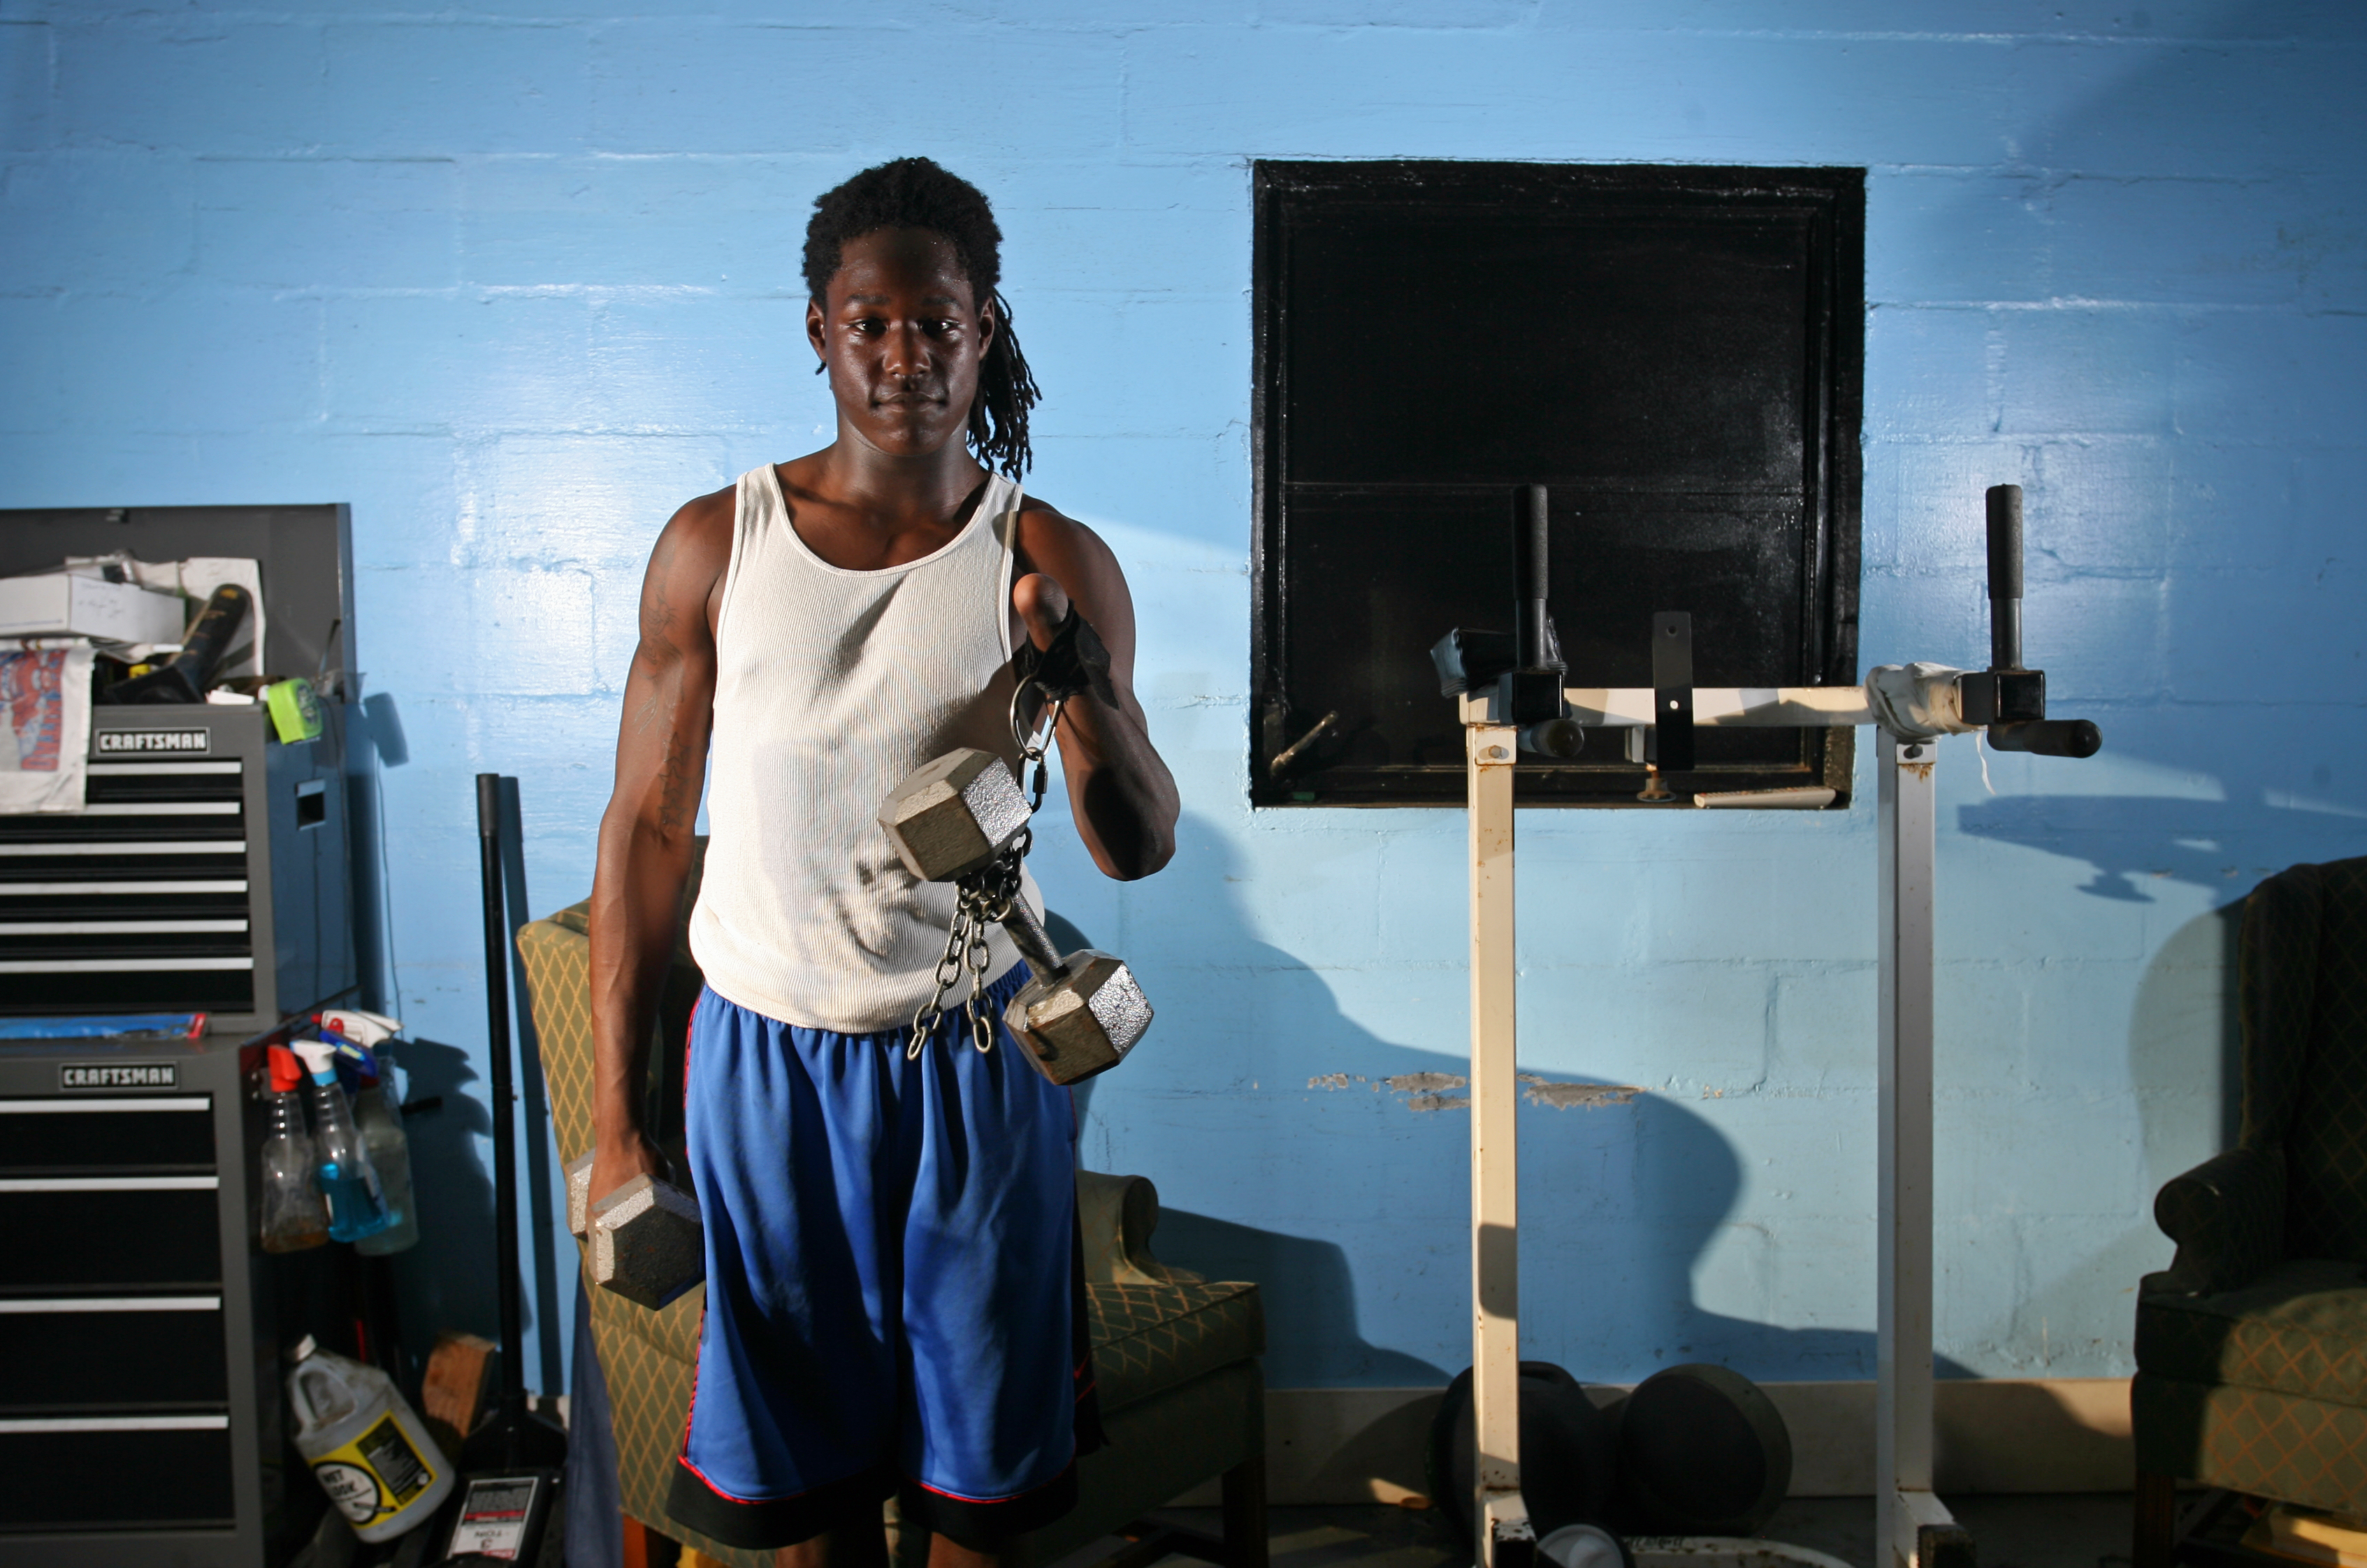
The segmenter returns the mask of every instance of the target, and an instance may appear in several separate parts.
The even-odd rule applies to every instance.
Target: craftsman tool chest
[[[0,1016],[205,1011],[213,1032],[241,1038],[268,1027],[282,1014],[331,1001],[356,981],[347,883],[346,795],[334,721],[317,739],[278,742],[260,705],[95,708],[84,810],[0,816]]]
[[[0,1042],[0,1561],[107,1568],[170,1563],[186,1568],[250,1568],[266,1561],[266,1521],[283,1483],[277,1356],[263,1256],[253,1248],[250,1191],[255,1110],[232,1038],[176,1042]]]

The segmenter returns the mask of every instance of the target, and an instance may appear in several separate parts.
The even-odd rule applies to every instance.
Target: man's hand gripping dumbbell
[[[703,1230],[696,1200],[686,1190],[654,1175],[638,1175],[594,1202],[590,1190],[595,1154],[587,1152],[566,1168],[570,1231],[590,1244],[593,1281],[651,1310],[662,1309],[704,1280]]]
[[[1055,1084],[1070,1085],[1116,1066],[1148,1030],[1153,1013],[1125,962],[1092,948],[1061,956],[1022,894],[1020,867],[1030,843],[1028,822],[1046,791],[1044,748],[1026,734],[1018,716],[1031,686],[1049,699],[1046,742],[1058,725],[1059,705],[1072,690],[1093,689],[1098,638],[1072,611],[1052,651],[1030,660],[1031,647],[1014,661],[1019,682],[1013,700],[1014,728],[1025,759],[1036,766],[1032,806],[1000,757],[968,748],[938,758],[908,776],[889,795],[878,817],[905,867],[922,881],[956,883],[961,896],[933,997],[915,1016],[910,1049],[917,1053],[966,971],[971,980],[965,1005],[977,1049],[991,1049],[994,1024],[982,1007],[986,922],[1001,922],[1034,974],[1010,1001],[1003,1021],[1042,1073]]]

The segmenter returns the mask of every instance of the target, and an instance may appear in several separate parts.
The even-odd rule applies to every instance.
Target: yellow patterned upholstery
[[[1160,1263],[1147,1247],[1158,1215],[1156,1191],[1146,1179],[1079,1172],[1079,1199],[1097,1390],[1111,1446],[1080,1461],[1080,1503],[1070,1515],[1015,1545],[1014,1564],[1049,1562],[1263,1451],[1263,1385],[1255,1361],[1264,1340],[1262,1306],[1254,1283],[1207,1281]],[[691,1394],[704,1296],[703,1286],[654,1314],[601,1289],[590,1291],[593,1332],[613,1412],[622,1506],[627,1515],[733,1568],[769,1568],[770,1554],[724,1547],[672,1521],[664,1503]],[[586,905],[580,904],[522,928],[518,940],[562,1164],[592,1145],[592,1064]],[[685,947],[677,946],[655,1050],[666,1050],[700,982]],[[899,1534],[890,1502],[887,1522],[892,1540]]]
[[[1171,1284],[1088,1283],[1088,1296],[1097,1392],[1105,1414],[1234,1362],[1251,1359],[1263,1350],[1263,1316],[1255,1285],[1239,1282],[1212,1283],[1179,1277]]]
[[[2171,1268],[2141,1282],[2132,1409],[2139,1472],[2349,1513],[2367,1511],[2367,858],[2293,867],[2261,884],[2247,901],[2238,953],[2244,1111],[2238,1145],[2165,1185],[2155,1204],[2157,1224],[2180,1245]]]

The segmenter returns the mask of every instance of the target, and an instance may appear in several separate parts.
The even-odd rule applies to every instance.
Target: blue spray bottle
[[[392,1222],[379,1179],[371,1164],[345,1096],[338,1085],[334,1062],[335,1047],[320,1041],[295,1040],[289,1044],[308,1068],[307,1098],[311,1110],[322,1192],[329,1206],[331,1238],[349,1242],[386,1230]]]

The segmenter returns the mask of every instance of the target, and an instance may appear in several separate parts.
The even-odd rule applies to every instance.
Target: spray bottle
[[[293,1252],[326,1244],[329,1238],[328,1217],[317,1181],[317,1158],[298,1090],[305,1076],[298,1058],[285,1047],[274,1045],[267,1052],[270,1091],[266,1099],[267,1133],[260,1153],[260,1244],[266,1253]]]
[[[364,1255],[385,1255],[405,1250],[417,1243],[419,1228],[413,1199],[406,1138],[385,1045],[400,1024],[397,1021],[358,1011],[342,1010],[320,1014],[323,1026],[342,1037],[359,1056],[359,1086],[353,1099],[355,1119],[374,1169],[378,1172],[392,1222],[389,1227],[357,1243],[357,1250]]]
[[[336,1079],[334,1046],[317,1040],[290,1043],[309,1071],[308,1096],[312,1115],[321,1190],[329,1208],[331,1238],[348,1242],[386,1230],[392,1222],[380,1183]]]

